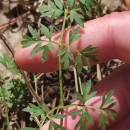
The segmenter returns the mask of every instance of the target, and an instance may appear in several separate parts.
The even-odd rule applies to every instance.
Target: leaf
[[[102,102],[101,107],[102,107],[112,102],[114,100],[112,99],[111,99],[113,95],[113,90],[111,90],[108,92],[109,93],[105,95],[105,93],[102,98]]]
[[[63,14],[63,10],[57,8],[54,3],[50,0],[48,0],[48,6],[42,5],[44,6],[39,7],[39,10],[41,13],[42,14],[41,17],[48,16],[52,17],[51,18],[51,22],[54,18],[55,19],[61,15]],[[58,6],[60,6],[59,4]],[[55,0],[55,1],[56,1],[57,0]]]
[[[28,26],[29,31],[33,37],[33,38],[40,39],[40,37],[36,30],[35,30],[30,26]]]
[[[86,119],[87,120],[88,120],[91,125],[94,125],[94,122],[92,117],[85,111],[84,110],[84,115]]]
[[[29,47],[31,45],[37,42],[33,40],[24,40],[20,43],[23,45],[23,48]]]
[[[3,56],[0,56],[0,63],[9,71],[15,74],[18,74],[19,72],[18,68],[17,67],[12,58],[4,54]]]
[[[52,54],[56,54],[56,51],[53,45],[52,46],[52,42],[49,42],[47,45],[49,49],[54,53]]]
[[[50,121],[49,128],[48,130],[53,130],[53,126],[52,121]]]
[[[83,130],[87,130],[86,123],[85,124],[86,120],[85,117],[83,113],[83,111],[81,117],[78,122],[75,126],[74,130],[80,130],[78,129]]]
[[[82,98],[83,96],[82,103],[84,103],[88,100],[95,96],[96,92],[94,92],[90,93],[91,87],[91,81],[90,79],[87,83],[87,85],[82,84],[82,89],[83,93]]]
[[[53,130],[64,130],[66,129],[62,126],[58,124],[52,120],[51,120],[53,128],[55,129]]]
[[[84,102],[83,99],[82,95],[78,92],[76,92],[77,98],[79,100],[83,103]]]
[[[37,128],[26,127],[24,128],[20,129],[22,130],[39,130],[39,128]]]
[[[68,115],[73,116],[79,115],[82,111],[82,108],[81,110],[77,110],[73,112],[68,113],[70,114]]]
[[[80,34],[79,36],[80,27],[78,27],[73,31],[75,32],[70,31],[69,34],[69,44],[71,44],[75,41],[79,39],[81,36]]]
[[[74,57],[72,53],[69,48],[67,48],[63,50],[60,50],[58,56],[62,56],[61,61],[61,63],[64,63],[64,69],[67,69],[69,66],[70,61],[74,61]]]
[[[44,112],[42,109],[31,103],[30,102],[28,107],[23,109],[23,111],[28,112],[32,115],[30,116],[33,117],[39,116],[45,113]]]
[[[46,108],[45,104],[43,100],[40,101],[40,106],[43,112],[45,113],[46,112]]]
[[[49,50],[47,45],[43,47],[44,51],[43,51],[41,59],[42,63],[45,62],[48,56]]]
[[[90,53],[95,52],[97,48],[96,47],[92,47],[92,45],[90,45],[86,47],[82,50],[80,50],[80,52],[85,53]]]
[[[42,50],[41,45],[43,43],[38,43],[33,49],[30,54],[29,58],[32,59],[36,53]]]
[[[74,1],[75,0],[67,0],[66,3],[67,1],[67,5],[70,10],[73,6],[74,2]]]
[[[58,8],[62,10],[63,9],[63,5],[61,1],[59,0],[54,0],[55,3]]]
[[[67,52],[67,48],[61,50],[59,50],[58,55],[58,56],[62,56],[63,55]]]
[[[61,62],[62,63],[64,63],[64,69],[67,69],[69,66],[70,61],[69,63],[69,57],[67,53],[64,53],[66,54],[62,57]]]
[[[49,30],[45,25],[41,24],[41,28],[40,29],[43,34],[50,40],[51,40],[51,34]]]
[[[51,118],[61,119],[65,117],[65,115],[63,114],[54,114],[56,115],[52,115]]]
[[[82,55],[78,54],[75,60],[75,65],[77,69],[77,71],[79,74],[82,70],[83,65],[82,61],[81,56]]]
[[[86,0],[80,0],[81,3],[85,4]]]
[[[99,128],[101,128],[101,130],[106,130],[106,125],[110,124],[109,123],[107,119],[105,117],[102,112],[101,112],[99,116],[98,125]]]
[[[108,115],[110,119],[114,121],[116,115],[116,111],[111,109],[105,109],[105,111]]]
[[[70,10],[70,21],[73,22],[73,20],[76,20],[74,21],[82,27],[84,26],[82,19],[84,18],[82,15],[72,10],[71,12]]]

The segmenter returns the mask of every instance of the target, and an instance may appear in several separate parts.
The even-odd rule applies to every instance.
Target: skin
[[[117,112],[117,116],[115,121],[111,121],[109,126],[108,126],[107,130],[128,130],[130,129],[129,125],[130,121],[130,64],[130,13],[128,10],[127,12],[117,13],[113,13],[97,19],[85,23],[85,28],[81,30],[81,32],[82,36],[80,40],[76,41],[73,45],[77,48],[82,49],[88,45],[92,45],[98,47],[97,52],[99,60],[99,63],[112,59],[117,58],[126,62],[126,64],[116,69],[111,75],[104,79],[96,85],[94,86],[94,90],[98,91],[97,95],[90,100],[85,104],[89,105],[88,104],[100,105],[101,102],[100,97],[104,92],[107,92],[112,89],[114,90],[114,94],[113,97],[114,99],[117,103],[115,107],[114,108]],[[28,58],[31,50],[32,50],[33,46],[24,49],[23,48],[16,52],[15,56],[15,60],[18,66],[23,69],[30,72],[47,72],[56,70],[58,65],[57,64],[57,59],[55,55],[53,55],[50,51],[48,60],[44,63],[42,64],[40,61],[40,53],[38,54],[32,59],[31,60]],[[64,125],[66,129],[67,130],[73,130],[75,125],[79,118],[79,116],[72,118],[71,117],[67,116],[64,121]],[[89,109],[88,111],[94,119],[95,125],[94,127],[92,126],[87,122],[86,122],[88,126],[88,130],[98,130],[97,123],[98,119],[98,115],[97,111],[93,111]],[[65,114],[74,109],[80,109],[72,107],[67,110],[65,110]],[[48,123],[47,123],[43,126],[42,130],[48,130]],[[68,38],[67,31],[65,35],[64,41],[67,41]],[[60,34],[56,34],[53,38],[57,41],[58,39],[58,35]],[[55,121],[59,122],[59,120]]]

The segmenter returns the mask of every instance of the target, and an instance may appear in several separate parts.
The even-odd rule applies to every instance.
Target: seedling
[[[41,34],[42,34],[46,37],[43,41],[37,31],[30,26],[28,26],[28,29],[32,36],[33,37],[25,36],[22,42],[23,47],[28,47],[36,43],[37,43],[30,54],[30,60],[36,53],[41,52],[41,61],[43,64],[47,60],[49,51],[58,57],[59,82],[60,98],[60,104],[56,107],[51,110],[47,110],[45,105],[43,101],[40,102],[40,107],[30,103],[28,107],[23,110],[29,112],[32,118],[36,121],[39,128],[41,129],[47,119],[50,121],[49,130],[66,130],[62,124],[64,119],[67,115],[64,114],[63,110],[70,107],[75,106],[80,106],[80,109],[72,112],[70,112],[68,116],[74,116],[80,115],[80,119],[75,126],[74,130],[86,130],[87,126],[85,122],[88,121],[92,125],[94,125],[94,121],[93,119],[86,110],[88,109],[94,109],[99,112],[99,119],[98,126],[101,130],[105,130],[109,122],[105,115],[107,114],[109,118],[113,120],[116,112],[112,109],[115,104],[112,99],[113,91],[108,92],[105,96],[105,93],[102,98],[102,104],[98,107],[91,105],[84,104],[96,95],[96,92],[91,92],[91,83],[90,79],[86,84],[79,82],[79,86],[80,88],[80,92],[77,92],[77,98],[80,102],[80,104],[72,104],[65,106],[64,103],[63,89],[62,78],[62,64],[65,70],[69,67],[70,63],[73,64],[77,71],[79,80],[80,82],[80,77],[79,75],[82,70],[84,64],[90,69],[91,69],[90,61],[97,62],[97,55],[94,55],[96,48],[91,45],[87,46],[83,49],[79,50],[73,46],[73,43],[81,38],[82,36],[80,32],[83,29],[84,25],[83,21],[86,15],[88,16],[92,16],[92,7],[98,8],[99,4],[96,0],[67,0],[66,1],[62,0],[48,0],[47,5],[44,5],[38,8],[41,13],[41,17],[49,17],[52,23],[53,23],[55,19],[62,18],[63,20],[62,26],[60,34],[59,42],[53,41],[52,38],[53,31],[53,27],[49,28],[42,24],[41,23],[40,30]],[[69,39],[67,43],[64,43],[63,39],[65,31],[66,25],[69,25],[67,32],[69,35]],[[56,114],[52,115],[55,110],[59,110],[61,114]],[[62,121],[58,124],[52,119],[59,119]],[[22,130],[31,130],[36,128],[25,128]],[[54,45],[58,47],[58,52],[56,52]],[[76,25],[71,30],[70,26],[74,24]],[[74,53],[75,51],[76,56],[72,53],[72,49]],[[46,41],[46,44],[41,44]]]

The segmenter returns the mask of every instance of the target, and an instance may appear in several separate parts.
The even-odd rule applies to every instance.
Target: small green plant
[[[99,113],[99,120],[98,125],[101,130],[105,130],[109,122],[107,118],[105,117],[104,113],[108,115],[109,118],[113,120],[115,116],[116,112],[112,109],[115,104],[112,99],[113,91],[108,92],[105,96],[105,93],[102,98],[102,102],[101,106],[97,107],[92,105],[85,104],[85,102],[95,96],[96,92],[90,92],[91,88],[91,81],[89,81],[85,84],[81,83],[79,74],[82,70],[84,63],[90,70],[91,68],[90,61],[97,62],[97,55],[94,54],[96,48],[90,45],[81,50],[79,50],[73,46],[73,43],[82,37],[80,32],[84,26],[83,19],[87,16],[93,16],[93,9],[97,10],[99,6],[100,2],[99,3],[95,0],[65,0],[67,1],[61,0],[48,0],[47,5],[40,6],[39,10],[41,13],[41,17],[49,17],[53,24],[54,20],[60,17],[63,19],[59,42],[52,41],[53,27],[49,28],[42,24],[41,23],[40,30],[41,34],[45,35],[46,39],[43,41],[37,31],[30,26],[28,26],[29,31],[33,37],[25,36],[22,42],[23,47],[27,47],[37,42],[30,55],[31,59],[36,53],[40,52],[42,53],[41,58],[41,62],[45,62],[47,60],[49,51],[53,52],[58,58],[59,82],[60,98],[60,104],[56,107],[52,108],[52,110],[47,110],[45,104],[41,99],[39,107],[30,103],[28,107],[23,110],[29,112],[36,122],[39,128],[23,128],[23,130],[41,129],[44,124],[46,120],[50,120],[49,130],[62,130],[66,129],[62,126],[63,120],[67,115],[64,116],[63,109],[68,108],[74,106],[80,106],[80,110],[77,110],[69,113],[69,116],[75,116],[80,115],[80,118],[76,125],[74,129],[76,130],[80,129],[81,130],[86,130],[88,126],[84,122],[88,121],[91,125],[95,125],[93,119],[87,111],[88,108],[97,110]],[[80,92],[77,92],[77,99],[82,103],[78,104],[72,104],[65,106],[64,101],[62,79],[62,64],[65,70],[69,67],[70,63],[74,65],[77,70],[79,82]],[[68,43],[64,43],[63,39],[64,35],[65,29],[68,24],[69,26],[67,33],[69,33],[69,38]],[[62,113],[51,115],[55,110],[58,110]],[[57,124],[53,119],[61,119],[61,123]],[[55,51],[54,45],[58,45],[58,52]],[[74,30],[70,28],[70,26],[75,24]],[[76,53],[76,56],[73,55],[72,50]],[[45,45],[41,44],[46,41]]]

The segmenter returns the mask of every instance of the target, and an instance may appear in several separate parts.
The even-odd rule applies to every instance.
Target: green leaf
[[[24,40],[20,43],[23,45],[23,48],[29,47],[31,45],[37,42],[33,40]]]
[[[41,24],[41,28],[40,29],[43,34],[50,40],[51,40],[51,34],[49,30],[45,25]]]
[[[63,114],[54,114],[56,115],[52,115],[51,118],[61,119],[65,117],[65,115]]]
[[[79,100],[83,103],[84,102],[83,99],[82,95],[78,92],[76,92],[77,98]]]
[[[83,65],[82,61],[81,56],[82,55],[78,54],[75,60],[75,65],[77,69],[77,71],[79,74],[82,70]]]
[[[109,124],[108,120],[107,120],[102,112],[101,112],[99,116],[98,125],[99,128],[101,128],[101,130],[106,130],[106,126]]]
[[[94,125],[94,122],[92,117],[85,111],[84,110],[84,115],[86,119],[87,120],[88,120],[91,125]]]
[[[73,112],[70,112],[69,115],[71,116],[75,116],[81,113],[82,112],[82,108],[81,110],[77,110]]]
[[[84,26],[82,18],[83,20],[84,17],[82,15],[72,10],[71,12],[70,10],[70,21],[73,22],[73,20],[76,20],[74,21],[82,27]]]
[[[63,5],[61,1],[59,0],[54,0],[55,3],[58,8],[62,10],[63,9]]]
[[[56,54],[56,51],[53,45],[52,46],[52,42],[49,42],[47,45],[50,50],[55,54]]]
[[[106,94],[103,94],[101,107],[102,107],[112,102],[114,100],[112,99],[111,99],[113,95],[113,90],[112,90],[107,93],[109,94],[104,95]]]
[[[50,0],[48,0],[48,5],[52,8],[57,9],[54,3]]]
[[[45,104],[43,100],[40,101],[40,106],[43,112],[45,113],[46,112],[46,108]]]
[[[30,59],[33,58],[36,53],[42,50],[41,46],[42,44],[43,43],[38,43],[33,49],[31,52],[29,57]]]
[[[74,130],[80,130],[78,129],[83,130],[87,130],[86,124],[86,120],[84,115],[82,111],[82,113],[81,117],[78,122],[75,126]]]
[[[53,126],[52,121],[50,121],[49,128],[48,130],[53,130]]]
[[[39,130],[39,128],[37,128],[26,127],[24,128],[20,129],[22,130]]]
[[[0,63],[9,71],[15,74],[18,74],[19,72],[18,68],[17,67],[12,58],[4,54],[3,56],[0,56]]]
[[[65,54],[67,52],[67,48],[60,50],[59,51],[57,56],[61,56]]]
[[[67,69],[69,66],[70,61],[69,63],[69,57],[67,53],[65,53],[65,54],[61,59],[61,63],[64,63],[64,69]]]
[[[81,36],[80,34],[79,36],[80,27],[78,27],[73,31],[75,32],[70,31],[69,34],[69,44],[71,44],[75,41],[79,39]]]
[[[80,0],[81,3],[85,4],[86,0]]]
[[[114,121],[116,115],[116,111],[111,109],[105,109],[104,111],[108,114],[109,118]]]
[[[96,92],[94,92],[90,93],[91,87],[91,80],[89,80],[86,85],[86,87],[83,83],[82,85],[83,95],[84,103],[88,100],[95,96]]]
[[[72,53],[69,48],[65,48],[67,49],[60,50],[58,54],[58,56],[62,56],[61,61],[61,63],[64,63],[64,69],[67,69],[69,66],[70,61],[74,61],[74,57]]]
[[[62,126],[58,124],[52,120],[51,120],[53,128],[55,129],[53,130],[64,130],[66,129]]]
[[[92,45],[90,45],[86,47],[82,50],[80,50],[80,52],[85,53],[91,53],[96,51],[96,47],[92,47]]]
[[[35,30],[30,26],[28,26],[29,31],[33,37],[33,38],[40,39],[40,37],[36,30]]]
[[[54,18],[55,19],[61,15],[63,14],[63,10],[58,9],[53,2],[49,0],[48,2],[48,6],[42,5],[44,6],[39,7],[39,10],[41,13],[42,14],[41,17],[45,17],[46,16],[51,17],[51,22]]]
[[[45,62],[48,56],[49,50],[47,45],[43,47],[44,51],[43,51],[41,59],[42,63]]]
[[[32,115],[30,116],[33,117],[39,116],[45,113],[44,112],[42,109],[31,103],[30,102],[28,107],[23,109],[23,111],[28,112]]]
[[[73,6],[74,2],[74,1],[75,0],[67,0],[66,3],[67,1],[67,5],[70,10]]]

